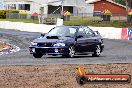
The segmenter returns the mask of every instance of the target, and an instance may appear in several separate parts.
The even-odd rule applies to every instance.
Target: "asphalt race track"
[[[40,33],[35,33],[25,32],[10,30],[4,30],[0,29],[0,40],[2,40],[6,42],[10,43],[19,47],[20,47],[21,50],[18,52],[13,53],[9,54],[3,55],[0,56],[0,65],[37,65],[54,64],[99,64],[116,63],[132,63],[132,41],[122,40],[116,40],[104,39],[105,48],[103,53],[102,53],[100,57],[91,57],[91,55],[82,55],[77,56],[74,58],[63,58],[59,56],[46,56],[48,55],[41,57],[43,58],[37,59],[33,57],[33,56],[29,54],[28,47],[31,41],[36,38],[40,36]]]

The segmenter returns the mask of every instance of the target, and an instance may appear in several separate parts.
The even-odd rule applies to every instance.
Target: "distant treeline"
[[[120,4],[125,5],[126,5],[126,0],[112,0]]]

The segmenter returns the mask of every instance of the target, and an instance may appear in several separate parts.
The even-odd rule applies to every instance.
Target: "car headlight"
[[[65,43],[57,43],[52,46],[65,46]]]
[[[37,44],[38,43],[32,42],[31,41],[31,45],[36,46]]]

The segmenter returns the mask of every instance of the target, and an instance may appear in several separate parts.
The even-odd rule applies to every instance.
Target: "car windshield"
[[[74,37],[74,36],[76,32],[76,28],[70,27],[56,27],[50,31],[46,36],[51,36],[64,37]]]

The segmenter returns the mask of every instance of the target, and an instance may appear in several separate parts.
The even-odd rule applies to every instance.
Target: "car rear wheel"
[[[44,55],[40,54],[33,54],[33,57],[36,58],[40,58]]]
[[[101,50],[100,45],[97,45],[95,51],[93,52],[95,53],[91,55],[94,57],[99,57],[101,53]]]

